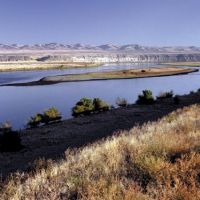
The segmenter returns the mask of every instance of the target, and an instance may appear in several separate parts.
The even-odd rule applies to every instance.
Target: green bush
[[[127,107],[128,105],[128,101],[124,98],[117,98],[116,100],[116,104],[120,107]]]
[[[60,114],[56,108],[53,107],[45,111],[41,114],[42,113],[37,113],[35,116],[31,117],[29,121],[28,122],[27,126],[31,128],[36,127],[44,123],[44,124],[48,124],[48,123],[61,120],[62,118],[61,114]]]
[[[62,117],[58,110],[55,108],[53,107],[45,111],[44,112],[42,116],[42,122],[46,124],[51,123],[49,122],[57,121],[61,120]]]
[[[81,98],[83,99],[80,99],[72,109],[72,114],[73,116],[84,115],[90,114],[93,110],[94,112],[94,107],[92,99],[85,98]]]
[[[80,99],[72,109],[72,115],[76,117],[77,116],[84,115],[88,115],[92,113],[93,112],[105,111],[110,109],[110,107],[106,102],[101,100],[102,99],[96,98],[95,98],[92,100],[93,99],[83,98],[81,99]]]
[[[109,110],[110,106],[104,101],[98,98],[94,98],[93,102],[94,110],[97,111],[105,111]]]
[[[3,152],[12,152],[20,150],[22,148],[20,135],[19,134],[17,131],[12,131],[12,128],[8,128],[2,127],[0,129],[0,151]]]
[[[155,101],[153,96],[152,91],[148,90],[143,90],[141,95],[138,96],[138,100],[135,102],[138,104],[153,104]]]
[[[33,117],[32,116],[28,122],[28,127],[32,127],[30,128],[36,127],[40,125],[41,122],[42,124],[42,118],[43,118],[42,114],[38,113],[34,116]]]

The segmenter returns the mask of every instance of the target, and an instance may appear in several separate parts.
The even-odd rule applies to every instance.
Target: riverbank
[[[189,95],[181,96],[179,105],[174,105],[172,97],[158,102],[154,105],[131,105],[127,108],[122,108],[99,114],[65,121],[60,123],[21,132],[22,142],[26,145],[24,149],[16,153],[0,153],[1,172],[5,176],[8,171],[12,168],[16,170],[34,170],[28,173],[18,171],[16,175],[10,177],[8,181],[0,183],[0,194],[2,199],[36,199],[34,198],[46,199],[78,199],[107,199],[108,196],[111,199],[117,195],[118,199],[176,199],[180,197],[187,197],[184,199],[194,199],[200,195],[199,190],[199,170],[200,158],[199,149],[200,131],[199,120],[200,105],[195,105],[188,107],[183,107],[196,103],[200,104],[200,91]],[[43,158],[35,162],[34,158]],[[102,139],[102,140],[92,144],[90,143]]]
[[[101,63],[94,63],[76,62],[71,62],[59,61],[49,62],[25,61],[23,62],[17,61],[15,62],[0,62],[0,72],[7,72],[22,71],[26,71],[43,70],[62,69],[81,68],[96,67],[102,65]]]
[[[62,158],[67,148],[78,148],[101,139],[112,136],[121,130],[127,130],[139,124],[141,125],[150,121],[154,121],[179,108],[193,104],[200,103],[200,92],[196,93],[191,93],[190,95],[180,96],[180,104],[176,105],[173,102],[173,98],[165,99],[157,102],[153,105],[130,105],[126,108],[121,108],[113,109],[104,113],[95,114],[88,116],[75,118],[33,129],[23,130],[20,132],[22,143],[24,147],[21,151],[13,153],[0,153],[0,173],[4,178],[12,172],[28,170],[33,170],[35,161],[39,159],[39,158],[52,159],[56,160]]]
[[[7,84],[1,86],[28,86],[43,85],[47,85],[59,83],[64,82],[76,82],[83,81],[104,80],[125,79],[143,78],[150,77],[154,77],[169,76],[186,74],[199,71],[198,70],[198,69],[185,68],[173,67],[153,67],[151,68],[123,70],[113,71],[97,72],[81,74],[73,74],[61,75],[45,77],[37,81],[23,83],[19,83]]]

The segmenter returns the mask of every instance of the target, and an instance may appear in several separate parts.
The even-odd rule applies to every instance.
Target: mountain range
[[[156,47],[144,46],[136,44],[119,45],[107,44],[97,46],[89,45],[84,45],[79,43],[75,44],[65,44],[53,43],[49,43],[47,44],[40,44],[28,45],[8,44],[0,44],[0,50],[66,50],[70,51],[68,50],[74,51],[72,50],[91,51],[104,51],[125,52],[129,52],[148,53],[152,52],[157,53],[168,53],[185,52],[183,53],[190,52],[200,52],[200,47],[192,46],[178,46],[160,47]]]

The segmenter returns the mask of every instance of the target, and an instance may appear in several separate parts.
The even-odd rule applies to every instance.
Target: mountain
[[[8,44],[0,44],[0,49],[1,51],[12,50],[40,50],[66,50],[71,51],[75,50],[88,51],[96,51],[125,52],[146,53],[181,53],[196,52],[200,52],[200,47],[192,46],[178,46],[172,47],[174,46],[164,47],[157,47],[143,46],[136,44],[119,45],[107,44],[96,46],[80,44],[81,43],[73,44],[66,44],[52,43],[49,43],[45,44],[40,44],[28,45]]]
[[[118,46],[110,44],[107,44],[103,45],[97,46],[98,49],[108,51],[115,51],[120,49],[120,46]]]

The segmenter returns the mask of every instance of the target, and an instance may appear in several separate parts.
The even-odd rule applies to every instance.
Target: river
[[[62,114],[65,119],[71,117],[71,109],[80,98],[85,97],[93,98],[98,97],[106,101],[110,104],[115,106],[115,102],[118,97],[126,98],[129,103],[134,103],[136,100],[139,93],[145,89],[149,89],[153,91],[154,96],[158,95],[161,92],[173,90],[175,94],[179,94],[180,95],[188,93],[191,91],[195,91],[200,88],[200,72],[196,72],[190,74],[184,75],[148,78],[143,78],[120,80],[111,80],[80,82],[61,83],[53,85],[22,87],[18,87],[10,86],[0,87],[0,122],[9,121],[15,129],[23,128],[31,116],[38,112],[40,112],[53,106],[57,108]],[[143,64],[114,64],[112,65],[106,65],[99,67],[80,69],[78,68],[74,69],[52,70],[17,72],[6,72],[0,73],[0,84],[19,82],[26,82],[39,79],[45,76],[53,75],[82,73],[100,71],[127,69],[150,67],[153,65]]]

